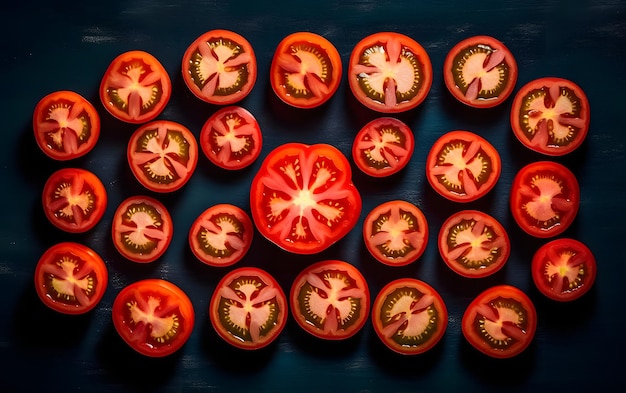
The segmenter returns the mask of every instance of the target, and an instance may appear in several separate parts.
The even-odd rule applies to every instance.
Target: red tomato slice
[[[112,228],[112,236],[114,245],[121,255],[134,262],[146,263],[154,261],[164,254],[171,242],[173,234],[173,224],[171,216],[165,206],[156,199],[145,196],[133,196],[128,198],[119,205],[113,217]]]
[[[366,217],[363,226],[363,235],[366,246],[371,255],[379,261],[389,266],[401,266],[409,264],[417,260],[423,253],[426,248],[428,239],[428,226],[426,218],[421,210],[410,202],[399,200],[393,200],[381,204],[374,208]]]
[[[579,241],[568,238],[562,238],[549,242],[538,249],[533,258],[531,266],[533,281],[541,293],[553,300],[564,302],[577,299],[589,291],[595,281],[596,273],[596,261],[594,255],[588,247]]]
[[[105,73],[100,86],[100,98],[103,105],[110,114],[121,121],[137,124],[144,123],[154,119],[161,113],[169,101],[172,88],[171,81],[167,72],[160,62],[152,55],[143,51],[130,51],[121,54],[112,61]]]
[[[372,309],[372,321],[375,332],[382,342],[391,350],[403,355],[415,355],[423,353],[434,347],[444,335],[448,325],[448,314],[446,306],[440,294],[433,288],[423,281],[411,278],[402,278],[391,282],[381,289],[374,302]]]
[[[519,90],[514,99],[512,107],[510,120],[514,135],[523,145],[532,150],[550,156],[560,156],[568,153],[579,147],[585,139],[588,132],[590,121],[590,109],[587,97],[582,89],[572,81],[560,78],[547,77],[534,80],[528,83]]]
[[[262,134],[258,123],[254,116],[244,108],[236,106],[229,106],[214,113],[205,123],[200,133],[200,145],[204,153],[212,163],[222,168],[230,170],[237,170],[246,167],[255,161],[260,154],[262,147]]]
[[[510,240],[504,227],[493,217],[483,212],[475,210],[463,210],[452,215],[442,225],[439,233],[438,244],[441,257],[450,269],[465,277],[474,278],[486,277],[500,270],[505,264],[510,254]]]
[[[35,270],[34,278],[37,294],[44,304],[54,310],[66,314],[82,314],[91,310],[99,303],[105,292],[108,285],[108,272],[104,261],[95,251],[84,245],[72,242],[64,242],[55,245],[50,248],[41,256]]]
[[[509,358],[517,355],[524,351],[534,339],[537,323],[537,316],[535,307],[529,297],[518,288],[508,285],[497,285],[484,291],[469,304],[462,318],[462,332],[467,341],[479,351],[494,358]]]
[[[363,327],[369,317],[370,297],[369,289],[364,277],[355,266],[343,261],[335,260],[325,260],[311,265],[303,270],[294,280],[290,293],[290,301],[292,313],[298,325],[307,332],[316,337],[329,340],[342,340],[353,336]]]
[[[518,68],[514,57],[510,50],[500,41],[490,36],[475,36],[463,40],[455,45],[450,51],[446,57],[443,70],[446,87],[457,100],[469,106],[479,108],[487,108],[497,106],[509,97],[515,86],[518,74]]]
[[[426,97],[432,85],[433,74],[431,61],[426,51],[418,42],[405,35],[392,32],[379,32],[366,37],[359,42],[352,51],[349,63],[349,73],[348,78],[350,89],[358,101],[366,107],[375,111],[386,113],[392,113],[405,112],[418,106]]]
[[[362,206],[360,194],[352,182],[350,165],[347,159],[338,149],[326,144],[306,145],[298,143],[287,143],[273,150],[266,158],[253,180],[250,195],[252,215],[255,225],[262,235],[285,250],[298,254],[315,254],[327,248],[346,235],[357,224]]]
[[[494,187],[498,180],[501,172],[501,160],[497,151],[488,141],[476,134],[466,131],[450,131],[438,139],[431,148],[427,158],[426,169],[427,179],[436,192],[448,199],[457,202],[468,202],[473,201],[485,195]]]
[[[325,38],[317,34],[308,32],[296,32],[284,38],[279,44],[274,54],[270,70],[270,79],[272,88],[275,93],[283,102],[298,108],[311,108],[319,106],[326,102],[336,91],[340,83],[342,74],[342,65],[341,58],[336,48]]]
[[[219,204],[208,208],[195,220],[191,227],[188,238],[191,249],[195,256],[205,264],[218,267],[231,265],[241,260],[248,251],[251,245],[254,231],[252,222],[247,213],[238,207],[230,204]]]
[[[73,91],[57,91],[47,95],[40,100],[36,106],[33,115],[33,127],[36,141],[41,150],[51,158],[62,161],[68,160],[83,156],[93,149],[99,139],[101,122],[96,108],[86,99]]]
[[[143,355],[150,357],[164,357],[177,351],[183,346],[190,336],[194,327],[195,315],[192,302],[182,289],[170,282],[162,279],[145,279],[131,284],[122,289],[115,298],[112,308],[112,317],[115,328],[122,339],[133,349]]]
[[[579,208],[580,194],[579,186],[574,174],[564,166],[555,162],[547,161],[540,161],[529,164],[521,169],[514,178],[510,194],[510,209],[515,220],[522,230],[531,235],[540,238],[546,238],[558,235],[565,231],[575,219]]]
[[[211,30],[198,37],[185,51],[182,61],[182,73],[184,82],[192,93],[201,100],[215,105],[229,105],[240,101],[248,95],[256,82],[257,72],[257,64],[255,54],[251,45],[245,38],[234,32],[226,30]]]
[[[249,350],[256,350],[267,346],[279,336],[286,324],[288,315],[288,305],[286,296],[277,281],[268,273],[260,269],[252,267],[245,267],[234,270],[226,275],[218,284],[210,301],[209,312],[211,322],[218,335],[228,343],[238,348]]]
[[[181,124],[165,120],[157,120],[141,126],[134,132],[129,141],[127,153],[127,158],[131,169],[135,177],[143,186],[152,191],[165,193],[177,190],[187,183],[196,168],[198,157],[198,148],[196,139],[192,132]]]
[[[44,185],[42,200],[44,212],[49,221],[58,228],[64,231],[72,233],[81,233],[90,230],[100,221],[106,210],[107,202],[107,192],[102,182],[94,173],[80,168],[63,168],[52,174]]]
[[[353,159],[358,168],[366,174],[375,177],[383,177],[397,173],[407,165],[411,158],[414,150],[414,136],[412,131],[406,124],[399,120],[391,117],[381,117],[366,124],[355,137],[352,150]]]

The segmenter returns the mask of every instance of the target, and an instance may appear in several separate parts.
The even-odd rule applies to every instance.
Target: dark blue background
[[[102,6],[79,2],[26,1],[3,6],[0,27],[1,116],[0,177],[2,181],[0,253],[0,390],[49,391],[130,391],[136,389],[162,391],[316,391],[387,392],[414,391],[529,391],[538,387],[577,392],[624,385],[621,359],[625,349],[624,281],[626,266],[623,254],[626,192],[624,123],[626,7],[625,1],[411,1],[219,1],[113,0]],[[231,202],[249,211],[248,188],[260,161],[237,173],[220,171],[202,155],[192,180],[177,193],[159,196],[174,216],[175,235],[170,248],[161,259],[150,265],[133,264],[119,256],[110,241],[110,219],[118,203],[132,194],[150,194],[134,180],[125,160],[126,141],[136,126],[124,124],[104,112],[97,95],[100,80],[110,61],[121,52],[137,48],[154,54],[168,70],[174,83],[172,99],[160,118],[179,121],[198,134],[204,122],[217,108],[198,101],[181,81],[180,63],[185,49],[198,35],[215,28],[233,29],[248,39],[256,51],[259,75],[252,93],[240,104],[255,114],[264,134],[263,158],[270,150],[287,141],[332,143],[349,156],[354,135],[366,122],[380,115],[362,108],[353,98],[344,79],[336,95],[323,107],[308,111],[290,109],[276,99],[269,86],[269,67],[275,47],[284,36],[301,29],[322,34],[337,46],[345,66],[353,46],[366,35],[385,30],[405,33],[424,45],[432,60],[435,83],[422,106],[399,116],[415,131],[417,148],[406,170],[387,179],[370,179],[355,170],[354,178],[365,204],[356,230],[321,255],[302,257],[280,251],[257,233],[250,253],[238,264],[259,266],[273,273],[287,291],[295,275],[308,264],[324,259],[342,259],[357,265],[368,279],[373,296],[386,283],[398,277],[419,277],[440,291],[450,311],[449,327],[443,340],[430,353],[410,358],[393,355],[379,343],[369,322],[357,336],[345,342],[324,342],[305,335],[292,320],[272,346],[255,353],[238,351],[223,343],[212,330],[205,310],[217,281],[229,270],[206,267],[194,258],[187,244],[187,230],[199,212],[216,203]],[[550,302],[535,290],[528,271],[532,254],[544,241],[532,238],[518,230],[506,205],[513,175],[522,165],[545,158],[522,147],[512,134],[508,119],[511,100],[492,110],[469,109],[454,101],[443,85],[441,68],[447,51],[458,41],[476,34],[493,35],[512,49],[519,66],[518,86],[541,76],[570,78],[584,89],[591,103],[591,127],[585,144],[570,156],[554,159],[568,166],[579,178],[582,201],[576,222],[564,235],[586,242],[598,259],[598,275],[594,289],[583,298],[568,305]],[[166,359],[143,358],[124,344],[113,328],[110,313],[114,297],[126,284],[147,277],[162,277],[182,286],[194,303],[198,319],[192,335],[181,351]],[[459,320],[472,298],[491,285],[502,283],[518,286],[529,294],[538,308],[538,330],[533,344],[518,358],[497,361],[484,357],[463,341]],[[503,173],[495,189],[481,200],[465,205],[451,203],[434,193],[424,178],[424,164],[429,147],[443,132],[462,128],[481,134],[497,147],[503,160]],[[67,240],[83,242],[100,253],[109,267],[110,283],[102,302],[87,315],[70,317],[50,311],[37,299],[32,282],[36,261],[50,245]],[[484,209],[504,223],[512,240],[512,254],[505,268],[493,277],[471,281],[454,274],[440,261],[435,240],[440,225],[451,213],[464,208]],[[101,113],[103,130],[97,146],[89,155],[69,163],[53,162],[37,150],[31,126],[32,110],[39,99],[54,90],[73,90],[92,100]],[[408,267],[392,268],[375,262],[364,248],[360,230],[365,214],[377,204],[397,197],[418,204],[429,220],[431,238],[423,258]],[[39,201],[44,182],[54,170],[75,164],[99,174],[107,188],[110,202],[102,223],[85,235],[64,234],[47,223]]]

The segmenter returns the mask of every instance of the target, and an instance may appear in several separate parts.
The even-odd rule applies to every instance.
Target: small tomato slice
[[[574,220],[578,211],[580,200],[580,189],[575,176],[571,171],[561,164],[549,161],[539,161],[527,165],[518,172],[513,181],[510,194],[510,208],[513,216],[520,228],[530,235],[540,238],[549,238],[560,234],[566,230]]]
[[[581,87],[569,80],[561,78],[546,77],[534,80],[523,86],[516,95],[513,102],[510,119],[513,132],[516,137],[523,145],[532,150],[550,156],[560,156],[568,153],[579,147],[585,139],[588,132],[590,121],[590,109],[588,99]]]
[[[262,235],[283,249],[298,254],[315,254],[327,248],[346,235],[357,223],[362,205],[360,194],[352,182],[350,165],[346,157],[335,147],[325,144],[308,145],[297,143],[289,143],[278,147],[268,154],[252,182],[250,196],[252,215],[255,225]]]
[[[172,87],[170,78],[167,72],[160,62],[152,55],[143,51],[129,51],[121,54],[112,61],[105,73],[100,86],[100,99],[106,110],[113,116],[122,121],[135,124],[145,123],[157,117],[163,110],[169,101],[171,94]]]
[[[397,173],[407,165],[411,158],[414,150],[414,136],[412,130],[403,122],[393,117],[381,117],[366,124],[355,137],[352,150],[353,159],[358,168],[366,174],[375,177],[383,177]]]
[[[288,315],[288,304],[286,296],[277,281],[268,273],[258,268],[250,267],[243,267],[228,273],[218,284],[210,301],[209,314],[211,322],[218,335],[228,343],[238,348],[249,350],[256,350],[267,346],[279,336],[286,324]]]
[[[580,241],[568,238],[562,238],[548,242],[537,250],[532,260],[531,269],[533,281],[540,292],[550,299],[563,302],[571,301],[579,298],[589,291],[595,281],[596,273],[596,260],[590,249]]]
[[[61,313],[74,315],[86,313],[95,307],[103,296],[108,285],[108,272],[104,261],[95,251],[84,245],[73,242],[63,242],[50,247],[41,257],[36,267],[34,276],[35,286],[38,296],[46,306]]]
[[[341,81],[342,69],[341,58],[336,48],[325,38],[317,34],[308,32],[296,32],[285,37],[279,44],[274,54],[270,70],[270,79],[272,88],[276,95],[285,103],[298,108],[311,108],[319,106],[326,102],[336,91]]]
[[[415,205],[409,202],[400,200],[393,200],[381,204],[374,208],[366,217],[363,226],[363,235],[366,246],[371,255],[379,261],[389,266],[404,266],[417,260],[423,253],[426,248],[428,239],[428,226],[426,218],[422,211]]]
[[[240,101],[248,95],[256,82],[257,72],[257,64],[255,54],[251,45],[245,38],[234,32],[226,30],[211,30],[198,37],[185,51],[182,61],[182,73],[184,82],[192,93],[201,100],[215,105],[229,105]]]
[[[370,298],[369,289],[364,277],[356,267],[346,262],[337,260],[325,260],[311,265],[303,270],[294,280],[290,293],[290,301],[292,313],[298,325],[307,332],[316,337],[329,340],[341,340],[354,336],[364,325],[369,316]]]
[[[537,323],[537,315],[536,310],[531,300],[524,292],[517,288],[509,285],[497,285],[486,290],[480,294],[469,304],[462,318],[462,332],[467,341],[475,348],[481,352],[494,358],[509,358],[517,355],[524,351],[534,339]]]
[[[181,348],[191,335],[194,326],[195,316],[192,302],[182,289],[170,282],[162,279],[145,279],[131,284],[122,289],[115,298],[112,308],[112,317],[115,329],[123,340],[133,349],[143,355],[150,357],[162,357],[172,354]]]

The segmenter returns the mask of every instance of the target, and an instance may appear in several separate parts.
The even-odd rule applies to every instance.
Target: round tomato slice
[[[534,339],[537,323],[537,317],[536,310],[531,300],[524,292],[517,288],[509,285],[497,285],[484,291],[469,304],[462,318],[462,332],[467,341],[479,351],[494,358],[509,358],[517,355],[524,351]]]
[[[208,208],[193,222],[189,234],[189,243],[192,251],[197,258],[205,264],[218,267],[231,265],[241,260],[248,251],[251,245],[254,231],[252,222],[248,214],[239,207],[229,204],[219,204]]]
[[[229,105],[240,101],[248,95],[256,82],[257,72],[257,62],[252,46],[245,38],[234,32],[226,30],[211,30],[198,37],[185,51],[182,61],[182,71],[183,79],[188,88],[197,98],[211,104],[222,105]]]
[[[588,99],[583,90],[573,82],[562,78],[546,77],[531,81],[522,87],[515,96],[512,107],[510,120],[513,132],[516,137],[523,145],[532,150],[550,156],[560,156],[568,153],[579,147],[585,139],[588,132],[590,121],[590,109]]]
[[[431,87],[433,78],[432,64],[426,51],[418,42],[403,34],[391,32],[379,32],[366,37],[356,44],[350,56],[348,77],[350,89],[358,101],[366,107],[375,111],[386,113],[392,113],[405,112],[418,106],[426,97]]]
[[[438,244],[441,256],[445,263],[455,272],[465,277],[474,278],[486,277],[500,270],[505,264],[510,254],[510,240],[504,227],[493,217],[483,212],[475,210],[463,210],[452,215],[442,225],[439,233]]]
[[[574,174],[564,166],[558,163],[549,161],[539,161],[527,165],[518,172],[513,181],[510,194],[510,209],[515,220],[522,230],[531,235],[540,238],[552,237],[560,234],[568,228],[574,220],[578,212],[580,197],[579,185]]]
[[[177,190],[187,183],[196,168],[198,157],[198,148],[196,139],[192,132],[184,126],[176,122],[164,120],[157,120],[141,126],[134,132],[129,141],[127,153],[127,158],[131,169],[135,177],[143,186],[152,191],[165,193]]]
[[[412,131],[406,124],[399,120],[391,117],[383,117],[374,120],[365,125],[356,136],[353,144],[352,153],[353,159],[359,169],[368,175],[375,177],[383,177],[397,173],[407,165],[411,158],[414,150],[414,136]]]
[[[143,355],[150,357],[162,357],[172,354],[181,348],[191,335],[194,326],[195,316],[192,302],[182,289],[170,282],[162,279],[145,279],[131,284],[122,289],[116,297],[112,307],[112,317],[115,328],[122,339],[133,349]]]
[[[238,348],[249,350],[259,349],[267,346],[279,336],[286,324],[288,315],[288,305],[286,296],[277,281],[268,273],[260,269],[252,267],[245,267],[234,270],[226,275],[218,284],[210,301],[209,312],[211,322],[218,335],[228,343]]]
[[[84,169],[76,168],[64,168],[53,173],[45,183],[42,195],[43,208],[46,216],[53,225],[64,231],[72,233],[81,233],[90,230],[100,221],[106,210],[107,202],[107,192],[101,180],[93,173]]]
[[[487,108],[496,106],[506,100],[512,92],[517,81],[518,69],[515,59],[510,50],[501,41],[489,36],[475,36],[463,40],[455,45],[450,51],[446,57],[443,70],[446,87],[457,100],[469,106],[479,108]]]
[[[93,149],[99,139],[101,122],[96,108],[86,99],[73,91],[57,91],[47,95],[40,100],[36,106],[33,115],[33,126],[35,138],[40,149],[49,157],[57,160],[64,161],[83,156]]]
[[[173,234],[173,224],[171,216],[165,206],[156,199],[145,196],[133,196],[128,198],[119,205],[113,217],[112,228],[112,236],[114,245],[121,255],[134,262],[146,263],[154,261],[164,254],[171,242]]]
[[[438,139],[431,148],[427,158],[426,169],[427,179],[436,192],[448,199],[457,202],[468,202],[473,201],[487,194],[495,185],[500,177],[501,169],[501,159],[496,149],[486,140],[473,132],[456,130],[448,132]]]
[[[161,113],[169,101],[171,94],[172,87],[170,78],[166,70],[154,56],[144,51],[129,51],[121,54],[112,61],[105,73],[100,86],[100,98],[103,105],[110,114],[121,121],[137,124],[144,123],[154,119]]]
[[[374,301],[372,309],[372,321],[375,332],[383,343],[390,349],[400,354],[407,355],[414,355],[423,353],[434,347],[444,335],[448,324],[448,314],[446,306],[440,294],[433,288],[423,281],[411,278],[402,278],[389,283],[381,290]]]
[[[541,293],[553,300],[565,302],[577,299],[589,291],[595,281],[596,273],[596,261],[594,255],[588,247],[579,241],[568,238],[562,238],[549,242],[538,249],[533,257],[531,268],[533,281]]]
[[[370,298],[369,289],[364,277],[356,267],[346,262],[337,260],[325,260],[311,265],[303,270],[294,280],[290,293],[290,301],[292,313],[298,325],[307,332],[316,337],[331,340],[341,340],[354,336],[364,325],[369,316]]]
[[[306,145],[298,143],[289,143],[278,147],[268,154],[252,182],[250,196],[252,215],[255,225],[262,235],[283,249],[298,254],[315,254],[327,248],[346,235],[357,224],[362,206],[360,194],[352,182],[350,165],[346,157],[335,147],[325,144]]]
[[[222,168],[230,170],[237,170],[246,167],[255,161],[260,154],[262,147],[262,134],[258,123],[254,116],[244,108],[236,106],[230,106],[219,110],[208,119],[201,130],[200,139],[200,145],[207,158],[214,164]]]
[[[399,200],[393,200],[381,204],[374,208],[366,217],[363,226],[363,235],[366,246],[371,255],[379,261],[389,266],[401,266],[409,264],[417,260],[423,253],[426,248],[428,239],[428,224],[425,216],[419,208],[410,202]]]
[[[296,32],[284,38],[279,44],[274,54],[270,70],[270,79],[272,88],[275,93],[283,102],[298,108],[311,108],[319,106],[326,102],[336,91],[341,81],[342,69],[341,58],[336,48],[325,38],[317,34],[308,32]]]
[[[66,314],[83,314],[94,308],[102,298],[108,285],[108,272],[104,261],[94,250],[82,244],[71,242],[63,242],[55,245],[50,248],[41,256],[35,270],[34,280],[37,293],[42,302],[53,310]]]

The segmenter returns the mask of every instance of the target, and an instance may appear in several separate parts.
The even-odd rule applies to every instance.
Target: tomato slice
[[[431,87],[433,78],[432,64],[426,51],[418,42],[403,34],[391,32],[378,32],[363,38],[354,48],[349,59],[349,72],[348,79],[350,88],[357,100],[367,108],[384,113],[392,113],[405,112],[418,106],[426,97]]]
[[[272,88],[276,95],[285,103],[298,108],[311,108],[319,106],[326,102],[336,91],[340,83],[342,74],[342,63],[339,53],[332,43],[325,38],[317,34],[308,32],[296,32],[285,37],[279,44],[274,54],[270,70],[270,79]]]
[[[307,332],[316,337],[329,340],[342,340],[354,336],[364,325],[369,316],[370,298],[369,289],[364,277],[356,267],[346,262],[338,260],[325,260],[311,265],[304,269],[294,280],[290,293],[290,301],[292,313],[298,325]]]
[[[99,303],[105,292],[108,285],[108,271],[104,261],[95,251],[84,245],[73,242],[63,242],[50,247],[40,258],[36,267],[34,277],[36,292],[44,304],[55,311],[66,314],[83,314],[91,310]]]
[[[268,154],[252,182],[250,197],[252,216],[256,227],[263,236],[285,250],[298,254],[315,254],[327,248],[346,235],[357,224],[362,206],[360,194],[352,182],[350,165],[346,157],[335,147],[325,144],[308,145],[297,143],[288,143],[278,147]]]
[[[258,268],[250,267],[242,267],[234,270],[226,275],[218,284],[211,298],[209,309],[210,320],[217,334],[228,343],[238,348],[249,350],[256,350],[267,346],[279,336],[286,324],[288,315],[288,305],[286,296],[277,281],[267,272]]]
[[[569,238],[562,238],[548,242],[538,249],[533,257],[531,267],[533,281],[540,292],[550,299],[563,302],[571,301],[579,298],[589,291],[595,280],[597,267],[595,257],[589,248],[580,241]]]
[[[145,123],[156,118],[163,110],[169,101],[172,88],[170,77],[166,70],[156,58],[148,52],[133,50],[121,54],[112,61],[105,73],[100,86],[100,100],[107,111],[116,118],[122,121],[135,124]]]
[[[536,309],[528,296],[518,288],[508,285],[497,285],[486,290],[480,294],[469,304],[462,318],[462,332],[467,341],[475,348],[481,352],[493,358],[509,358],[520,354],[529,346],[533,339],[536,331],[537,321]]]
[[[257,72],[257,64],[255,54],[251,45],[244,37],[232,31],[219,29],[209,31],[198,37],[185,51],[182,61],[182,73],[184,82],[192,93],[201,100],[215,105],[229,105],[240,101],[248,95],[256,82]]]
[[[260,154],[262,147],[262,134],[258,123],[254,116],[244,108],[236,106],[230,106],[219,110],[208,119],[201,130],[200,139],[200,145],[207,158],[214,164],[222,168],[230,170],[237,170],[246,167],[255,161]]]
[[[177,190],[187,183],[196,168],[198,157],[198,146],[194,135],[188,128],[176,122],[165,120],[157,120],[141,126],[133,134],[128,142],[127,157],[131,169],[136,179],[146,188],[152,191],[165,193]]]
[[[229,266],[241,260],[248,251],[251,245],[254,231],[252,222],[247,213],[237,206],[229,204],[217,204],[206,209],[194,222],[191,227],[188,238],[191,249],[195,256],[204,263],[211,266]]]
[[[120,254],[132,261],[142,263],[152,262],[161,257],[168,248],[173,236],[173,224],[171,216],[165,206],[156,199],[146,196],[132,196],[123,201],[118,207],[113,217],[112,228],[112,235],[113,243]]]
[[[427,158],[426,169],[427,179],[436,192],[448,199],[457,202],[468,202],[473,201],[487,194],[495,185],[500,177],[501,169],[501,159],[496,149],[487,140],[476,134],[468,131],[457,130],[448,132],[439,138],[431,148]]]
[[[403,122],[393,117],[382,117],[373,120],[365,125],[356,136],[353,144],[352,155],[354,161],[358,168],[366,174],[375,177],[383,177],[397,173],[407,165],[411,158],[414,150],[414,136],[412,130]]]
[[[112,317],[115,329],[123,340],[133,349],[143,355],[150,357],[164,357],[177,351],[186,343],[192,332],[195,320],[195,315],[192,302],[183,290],[171,282],[161,279],[145,279],[133,283],[122,289],[115,298],[112,308]]]
[[[590,121],[590,109],[588,99],[581,87],[567,79],[551,77],[535,79],[523,86],[516,95],[513,102],[510,119],[513,132],[516,137],[523,145],[532,150],[550,156],[560,156],[571,152],[579,147],[585,139],[588,132]]]
[[[439,250],[442,258],[449,268],[455,272],[465,277],[474,278],[486,277],[500,270],[505,264],[510,254],[510,240],[504,227],[493,217],[483,212],[475,210],[462,210],[449,217],[442,225],[439,233],[438,242]]]
[[[99,138],[101,125],[99,114],[95,108],[87,99],[72,91],[57,91],[47,95],[40,100],[34,109],[33,118],[33,128],[36,141],[41,150],[49,157],[61,161],[68,160],[83,156],[94,148]]]
[[[374,208],[366,217],[363,226],[363,236],[367,249],[374,258],[387,265],[394,266],[401,266],[409,264],[417,260],[423,253],[426,248],[428,239],[428,226],[426,218],[422,211],[415,205],[409,202],[400,200],[393,200],[381,204]]]
[[[470,37],[459,42],[450,50],[446,57],[443,70],[446,87],[457,100],[469,106],[479,108],[489,108],[499,105],[509,97],[515,86],[518,74],[518,69],[516,61],[510,50],[500,41],[492,37],[483,35]]]
[[[580,192],[578,183],[574,174],[562,164],[550,161],[539,161],[527,165],[518,172],[513,181],[510,194],[510,208],[513,216],[520,228],[530,235],[540,238],[549,238],[563,233],[571,224],[577,215],[580,199]]]

